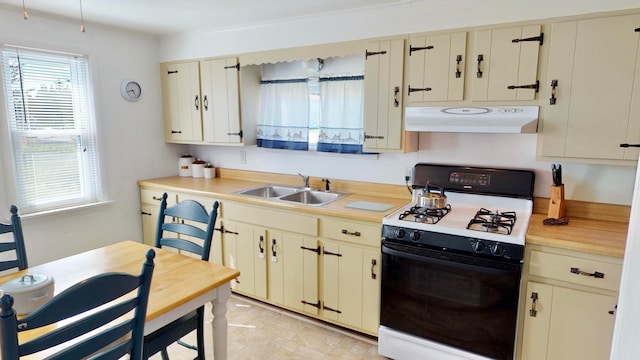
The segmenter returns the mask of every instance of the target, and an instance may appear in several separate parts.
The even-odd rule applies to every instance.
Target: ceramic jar
[[[194,161],[194,157],[192,155],[188,154],[183,154],[179,159],[179,168],[178,175],[181,176],[192,176],[192,162]]]

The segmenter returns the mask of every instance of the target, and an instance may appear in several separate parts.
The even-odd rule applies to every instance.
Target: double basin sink
[[[235,194],[253,196],[272,200],[281,201],[314,206],[320,206],[324,205],[348,195],[348,193],[332,191],[326,191],[309,188],[278,185],[266,185],[242,190],[235,192]]]

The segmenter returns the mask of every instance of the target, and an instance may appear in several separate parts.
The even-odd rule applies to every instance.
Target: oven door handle
[[[444,265],[460,269],[478,271],[490,274],[500,274],[515,272],[521,272],[522,264],[504,263],[486,259],[453,254],[421,248],[417,250],[424,253],[435,254],[443,254],[448,258],[446,259],[433,257],[397,250],[390,247],[382,241],[382,253],[418,261],[425,263],[430,263]]]

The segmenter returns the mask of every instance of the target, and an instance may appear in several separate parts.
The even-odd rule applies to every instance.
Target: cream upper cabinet
[[[540,25],[525,26],[497,29],[481,30],[476,32],[473,56],[469,61],[473,61],[476,74],[472,78],[472,101],[499,101],[522,100],[534,100],[538,91],[539,83],[537,77],[539,49],[543,42],[543,36]]]
[[[640,71],[638,54],[640,35],[640,14],[555,23],[551,27],[548,72],[546,87],[546,101],[539,144],[538,155],[544,157],[556,157],[594,160],[594,162],[621,161],[636,161],[638,157],[638,148],[621,148],[620,143],[640,144]]]
[[[239,66],[237,58],[232,58],[170,63],[161,63],[161,68],[163,99],[163,112],[165,131],[165,141],[170,143],[215,144],[230,145],[243,143],[243,134],[240,117]]]
[[[202,61],[200,65],[201,76],[203,133],[205,143],[228,144],[242,144],[243,137],[240,114],[239,73],[240,69],[238,60],[235,58],[218,59]]]
[[[408,62],[409,82],[407,88],[407,101],[409,105],[420,102],[439,101],[463,101],[466,57],[466,32],[429,35],[427,34],[409,36]]]
[[[618,289],[621,275],[622,263],[620,259],[549,248],[537,249],[526,251],[528,270],[523,276],[526,289],[521,298],[523,305],[521,314],[522,322],[522,333],[521,360],[591,359],[595,360],[608,359],[612,340]]]
[[[364,128],[365,132],[364,147],[365,151],[381,152],[388,150],[402,150],[403,142],[403,105],[402,101],[403,91],[403,77],[404,39],[397,39],[371,42],[367,46],[365,61],[365,87],[364,110]]]
[[[161,77],[163,100],[163,111],[165,135],[165,142],[175,143],[190,142],[200,142],[203,140],[201,110],[199,62],[195,61],[180,63],[165,63],[161,64]]]

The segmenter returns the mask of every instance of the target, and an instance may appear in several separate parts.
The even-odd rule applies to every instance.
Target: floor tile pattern
[[[228,337],[228,360],[335,360],[368,360],[387,359],[377,354],[377,344],[375,339],[359,336],[312,319],[305,318],[281,309],[264,304],[233,294],[228,303],[227,315],[229,324]],[[189,360],[195,358],[195,352],[174,343],[168,350],[171,360]],[[207,315],[205,326],[205,339],[207,339],[206,354],[207,359],[213,359],[213,346],[211,340],[211,316],[210,305],[204,310]],[[195,345],[195,337],[193,332],[182,340]],[[162,359],[157,353],[152,359]]]

